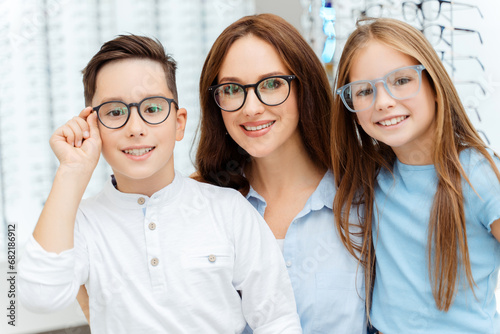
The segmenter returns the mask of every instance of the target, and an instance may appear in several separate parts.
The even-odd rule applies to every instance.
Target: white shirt
[[[266,223],[244,197],[234,190],[199,183],[176,173],[174,181],[168,186],[149,197],[143,195],[120,193],[109,180],[101,193],[91,198],[83,200],[78,211],[75,229],[75,247],[58,255],[47,252],[31,237],[24,257],[20,263],[19,290],[21,303],[32,310],[50,312],[67,306],[74,301],[80,285],[85,284],[89,293],[90,323],[92,333],[241,333],[247,322],[258,333],[302,333],[290,282],[280,249]]]

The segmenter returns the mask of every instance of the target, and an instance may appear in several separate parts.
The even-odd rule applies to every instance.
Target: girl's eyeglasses
[[[352,112],[358,112],[366,110],[373,106],[376,98],[377,90],[377,83],[382,83],[389,95],[395,99],[401,100],[413,97],[417,95],[421,86],[421,72],[426,68],[422,65],[414,65],[396,69],[390,72],[383,77],[373,80],[362,80],[353,82],[345,85],[336,90],[336,94],[340,96],[346,108]]]

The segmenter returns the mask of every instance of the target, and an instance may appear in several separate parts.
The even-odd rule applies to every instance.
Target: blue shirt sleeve
[[[470,208],[479,222],[491,233],[491,224],[498,219],[500,219],[500,182],[487,158],[476,152],[475,154],[479,155],[468,176],[473,188],[465,182],[465,186],[468,190],[466,200],[470,201]],[[500,169],[500,159],[492,154],[491,150],[488,150],[494,161],[497,168]]]

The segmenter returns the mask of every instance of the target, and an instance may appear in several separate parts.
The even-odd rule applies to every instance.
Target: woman
[[[263,14],[242,18],[226,28],[216,40],[205,61],[200,80],[201,115],[198,150],[196,156],[197,180],[239,190],[264,217],[282,249],[291,279],[304,333],[362,333],[366,332],[363,293],[363,274],[355,259],[343,246],[335,227],[332,208],[335,191],[330,152],[330,120],[332,108],[331,89],[323,67],[313,51],[295,28],[277,15]]]

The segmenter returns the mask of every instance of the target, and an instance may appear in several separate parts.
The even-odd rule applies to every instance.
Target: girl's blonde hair
[[[451,79],[433,48],[421,32],[408,24],[394,19],[381,18],[364,20],[357,23],[357,27],[347,40],[338,67],[335,87],[340,87],[348,83],[351,67],[358,51],[374,40],[413,58],[427,69],[422,73],[427,76],[436,97],[436,110],[435,119],[436,129],[434,142],[428,144],[433,148],[433,161],[438,179],[438,184],[430,217],[427,254],[429,266],[429,276],[436,305],[439,310],[448,311],[456,293],[456,285],[462,269],[472,290],[475,284],[472,276],[467,242],[464,203],[461,182],[462,178],[469,182],[459,160],[459,153],[466,148],[472,148],[482,153],[489,161],[500,181],[500,174],[491,157],[486,150],[486,146],[469,120]],[[374,191],[377,176],[381,168],[392,169],[396,156],[389,146],[370,137],[357,123],[355,114],[347,110],[337,94],[334,98],[334,108],[331,133],[333,170],[338,188],[334,201],[334,212],[336,224],[343,243],[351,253],[360,260],[365,269],[366,303],[368,314],[371,304],[371,296],[375,275],[375,255],[372,232],[372,221],[374,212]],[[357,210],[361,227],[362,243],[355,243],[351,236],[354,232],[350,231],[349,215],[350,209]]]

